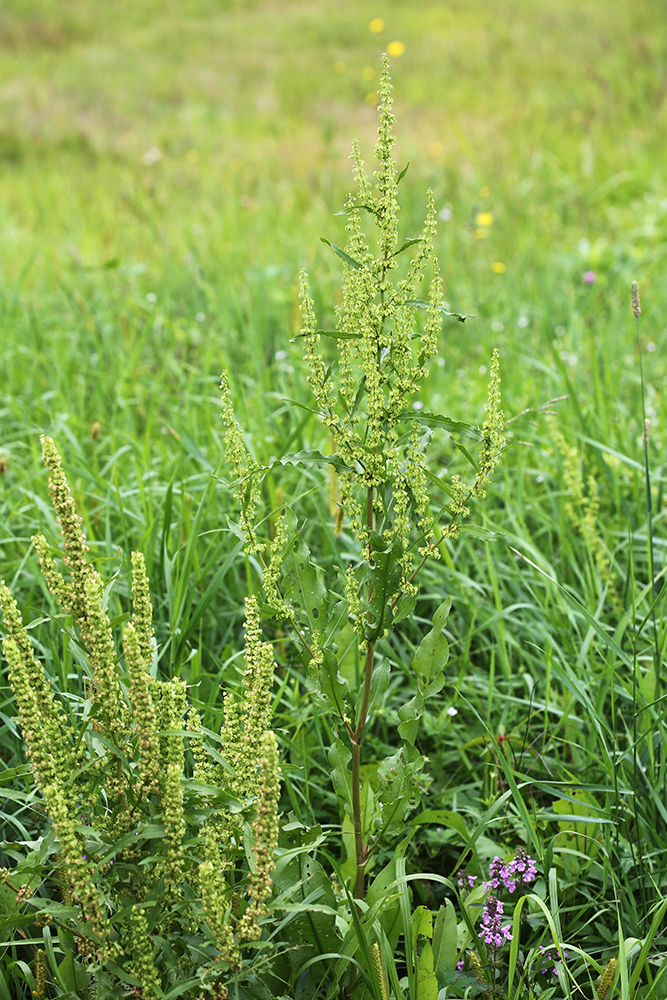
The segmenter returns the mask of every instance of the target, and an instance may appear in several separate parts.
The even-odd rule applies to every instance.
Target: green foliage
[[[56,982],[75,996],[94,980],[99,996],[113,998],[124,983],[138,988],[147,1000],[165,995],[182,996],[238,977],[243,951],[260,937],[277,843],[278,756],[275,738],[269,727],[273,673],[272,647],[259,641],[257,607],[249,597],[246,612],[246,668],[240,701],[228,692],[221,735],[203,731],[197,711],[186,712],[186,688],[182,680],[160,681],[155,677],[152,608],[143,556],[132,553],[132,615],[123,615],[122,651],[117,649],[107,608],[113,580],[105,586],[93,562],[53,440],[41,439],[52,499],[61,529],[67,580],[60,573],[43,536],[33,538],[45,580],[61,608],[62,629],[76,645],[78,666],[86,678],[86,698],[53,691],[35,657],[30,639],[9,588],[0,584],[0,598],[6,633],[3,646],[35,783],[49,821],[37,855],[18,852],[5,880],[22,904],[5,919],[5,928],[42,927],[47,956]],[[196,763],[191,773],[186,766],[186,736]],[[54,929],[63,958],[54,966]],[[42,963],[38,966],[45,996],[48,972]],[[28,880],[39,870],[38,885]],[[224,756],[208,743],[219,743]]]
[[[420,800],[424,759],[417,747],[417,735],[427,702],[442,689],[449,648],[444,633],[451,602],[447,600],[435,611],[432,630],[421,640],[412,661],[417,693],[398,711],[400,746],[368,763],[361,757],[366,733],[392,679],[391,632],[414,609],[419,587],[415,581],[428,558],[438,559],[444,538],[456,538],[470,499],[482,496],[504,448],[498,356],[494,351],[479,461],[473,461],[475,480],[467,487],[457,474],[450,483],[451,502],[437,512],[431,509],[425,460],[431,436],[413,416],[409,403],[428,374],[442,325],[442,284],[434,251],[435,209],[431,192],[421,238],[399,241],[398,170],[392,154],[394,120],[388,62],[385,57],[378,93],[380,98],[375,189],[366,175],[358,143],[352,150],[357,191],[347,197],[345,210],[348,241],[345,250],[328,243],[345,266],[335,331],[326,332],[336,351],[332,360],[324,350],[305,273],[301,279],[302,346],[316,414],[334,450],[316,461],[336,468],[336,549],[327,569],[313,561],[292,504],[284,510],[271,539],[260,538],[260,486],[268,471],[253,463],[232,409],[227,376],[222,379],[226,456],[234,477],[247,549],[261,560],[266,616],[285,624],[308,672],[308,689],[315,705],[332,726],[328,755],[332,784],[341,805],[344,852],[340,869],[346,893],[357,901],[345,919],[353,934],[346,946],[351,957],[368,951],[365,930],[360,938],[358,905],[364,898],[366,873],[378,853],[386,853]],[[430,944],[420,960],[417,982],[430,995],[437,986]],[[391,281],[399,253],[415,245],[418,249],[399,280]],[[426,320],[421,326],[418,293],[428,268],[431,272]],[[369,214],[376,231],[376,247],[372,250],[362,226],[362,210]],[[345,676],[345,661],[351,656],[364,667],[353,680]],[[348,989],[353,987],[359,970],[351,968]],[[459,426],[443,417],[442,424],[448,431]],[[265,526],[278,514],[268,508]],[[376,975],[378,989],[385,990],[384,980]],[[307,939],[321,953],[320,941]]]
[[[244,970],[229,992],[239,997],[335,995],[356,969],[353,994],[413,998],[423,950],[446,997],[487,996],[491,987],[514,998],[600,996],[612,974],[607,996],[664,997],[665,755],[663,704],[665,633],[660,589],[664,525],[664,283],[660,280],[666,219],[660,121],[665,39],[649,1],[579,4],[565,0],[557,10],[517,0],[508,19],[480,2],[386,6],[384,35],[371,34],[359,5],[174,4],[94,7],[70,0],[34,11],[8,0],[0,18],[7,96],[0,149],[3,162],[2,437],[0,444],[0,571],[23,610],[42,679],[78,729],[91,694],[78,632],[45,587],[29,538],[58,532],[41,480],[38,431],[49,433],[64,446],[76,506],[101,574],[117,647],[130,605],[129,584],[117,551],[143,550],[155,609],[151,677],[182,678],[201,717],[203,738],[189,737],[184,798],[187,830],[200,833],[214,802],[233,810],[215,791],[232,783],[218,735],[224,722],[221,689],[241,698],[240,638],[247,587],[254,588],[279,667],[274,708],[283,766],[283,847],[294,883],[274,892],[262,940],[243,949]],[[402,419],[432,432],[425,467],[431,514],[455,500],[452,475],[475,478],[487,356],[501,343],[508,450],[483,510],[419,570],[420,595],[399,599],[388,637],[377,640],[360,765],[362,837],[378,835],[378,765],[401,750],[394,791],[416,789],[402,821],[382,834],[366,868],[366,899],[350,904],[355,852],[349,733],[359,723],[365,664],[361,633],[347,620],[356,595],[362,620],[367,608],[368,568],[340,510],[338,476],[350,471],[319,430],[297,349],[296,274],[307,261],[323,357],[334,373],[341,338],[359,344],[328,307],[345,258],[317,239],[321,232],[353,260],[326,213],[341,196],[340,141],[353,123],[366,145],[373,112],[362,100],[376,86],[361,74],[392,35],[408,45],[400,64],[403,173],[396,278],[419,245],[421,206],[411,193],[430,185],[442,221],[433,246],[446,264],[444,296],[475,321],[444,326],[445,348]],[[35,899],[58,900],[50,827],[25,754],[8,682],[0,692],[0,815],[5,885],[0,886],[1,998],[39,994],[84,998],[90,982],[72,930],[34,925]],[[521,844],[536,844],[540,880],[510,913],[514,939],[494,964],[476,936],[483,892],[458,898],[452,884],[461,865],[480,878],[494,855],[507,858]],[[214,386],[222,352],[250,456],[262,473],[259,535],[272,551],[244,559],[234,491],[248,499],[247,482],[220,484],[223,430]],[[448,593],[446,685],[425,700],[414,747],[426,764],[411,775],[398,712],[421,692],[413,658]],[[325,601],[322,665],[289,644],[293,631],[315,629],[297,583],[289,600],[277,541],[286,500],[315,575],[313,608]],[[643,438],[641,388],[628,289],[636,276],[643,292],[640,334],[650,434]],[[194,779],[190,754],[202,744],[225,775],[217,785]],[[442,906],[456,918],[456,961],[435,943]],[[411,912],[422,905],[433,913],[433,938],[412,935]],[[326,959],[298,916],[323,921],[332,951]],[[126,995],[132,987],[101,971],[100,995]],[[541,948],[568,952],[555,977],[543,964]],[[652,531],[647,530],[644,441],[651,470]],[[420,333],[429,310],[428,287],[413,300]],[[302,891],[308,859],[322,904]],[[331,785],[330,747],[335,746],[341,801]],[[55,721],[48,747],[70,752]],[[157,963],[175,960],[153,933]],[[140,842],[159,858],[167,836]],[[238,866],[249,886],[252,852]],[[202,821],[187,818],[204,801]],[[163,158],[141,157],[155,145]]]

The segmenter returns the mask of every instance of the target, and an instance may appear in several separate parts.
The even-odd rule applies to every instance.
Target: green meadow
[[[150,925],[159,985],[116,957],[107,968],[81,950],[59,866],[48,812],[34,786],[5,661],[0,674],[0,862],[7,871],[0,908],[0,998],[175,997],[413,1000],[470,998],[666,998],[667,773],[664,597],[667,296],[667,189],[663,142],[667,126],[667,23],[658,0],[506,1],[200,0],[88,3],[83,0],[4,0],[0,12],[0,575],[15,596],[50,685],[79,725],[91,706],[84,647],[44,581],[31,537],[41,530],[55,555],[60,537],[41,454],[40,434],[57,443],[117,639],[129,616],[129,552],[144,553],[155,615],[155,682],[181,678],[208,734],[221,732],[224,691],[243,689],[244,599],[261,595],[266,568],[243,538],[218,385],[224,369],[250,461],[265,471],[258,516],[268,539],[285,504],[292,506],[320,580],[358,557],[353,531],[337,517],[337,465],[291,462],[290,453],[332,452],[331,431],[317,421],[300,337],[299,272],[307,270],[319,329],[333,331],[342,307],[341,278],[352,266],[323,242],[346,246],[344,202],[354,186],[350,148],[355,137],[372,179],[383,51],[389,53],[400,181],[399,245],[422,235],[427,188],[433,192],[445,309],[468,318],[444,317],[415,409],[452,419],[433,428],[427,468],[440,507],[452,476],[470,477],[472,444],[483,426],[493,350],[498,348],[506,446],[483,500],[473,498],[469,521],[422,570],[417,604],[377,650],[392,666],[391,679],[371,703],[360,775],[330,756],[339,736],[284,625],[262,618],[277,661],[272,710],[282,772],[278,866],[259,944],[245,949],[241,966],[218,964],[210,941],[200,963],[218,971],[194,983],[168,955],[198,953],[177,921]],[[354,888],[355,832],[341,792],[342,773],[359,780],[369,816],[384,764],[401,748],[401,709],[420,691],[419,650],[447,596],[445,683],[424,703],[414,746],[425,761],[406,800],[404,831],[390,830],[367,864],[368,901]],[[509,859],[525,848],[538,867],[535,882],[504,898],[514,939],[489,947],[480,940],[481,885],[494,858]],[[360,667],[346,623],[338,668],[361,692]],[[289,883],[289,851],[315,868]],[[196,759],[188,749],[184,780],[194,803]],[[479,880],[467,902],[457,878],[464,868]],[[641,316],[631,309],[631,282],[638,282]],[[323,359],[333,361],[335,344],[323,336]],[[157,801],[148,824],[163,823]]]

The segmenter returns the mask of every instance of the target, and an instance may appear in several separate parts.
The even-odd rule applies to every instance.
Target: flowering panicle
[[[484,498],[485,494],[481,488],[489,482],[492,474],[500,462],[500,457],[505,446],[504,427],[504,415],[501,407],[500,384],[500,371],[498,350],[494,349],[492,355],[486,408],[486,416],[482,429],[482,448],[479,460],[478,490],[474,495]]]
[[[482,918],[482,929],[478,936],[483,939],[486,944],[496,948],[502,947],[503,942],[513,940],[509,924],[502,926],[502,919],[504,912],[504,904],[494,896],[488,896],[483,909]]]
[[[271,543],[269,563],[264,568],[262,579],[262,583],[267,603],[273,613],[281,619],[294,620],[294,612],[286,603],[281,594],[278,586],[280,577],[281,568],[284,561],[289,538],[289,533],[284,511],[276,523],[275,534]]]
[[[193,774],[194,780],[203,784],[214,785],[218,777],[216,769],[218,765],[216,766],[207,752],[203,742],[204,735],[200,713],[191,705],[187,715],[186,728],[193,734],[189,744],[194,761],[194,767]]]
[[[599,488],[594,476],[590,474],[585,481],[581,467],[581,457],[577,447],[568,444],[554,416],[548,418],[548,426],[551,437],[561,456],[563,467],[563,477],[568,493],[564,508],[570,523],[590,547],[601,580],[608,584],[608,592],[615,603],[621,605],[614,581],[609,579],[612,568],[612,563],[599,527]]]
[[[520,848],[508,864],[496,855],[489,866],[489,880],[483,883],[487,890],[503,887],[513,894],[518,887],[534,882],[537,875],[536,865],[527,853],[524,848]]]
[[[248,452],[241,429],[236,421],[226,371],[221,376],[220,388],[222,392],[221,402],[222,406],[221,416],[226,429],[224,439],[225,457],[232,470],[235,481],[234,486],[234,494],[239,504],[241,517],[241,526],[245,536],[248,553],[262,553],[265,546],[258,541],[255,531],[255,521],[257,504],[259,499],[259,468]]]
[[[228,704],[225,700],[225,720],[221,734],[223,738],[223,747],[232,751],[231,763],[236,773],[235,792],[241,798],[255,796],[259,789],[259,773],[257,763],[257,749],[267,729],[271,713],[271,693],[274,671],[273,649],[270,643],[262,642],[259,609],[256,597],[248,596],[245,603],[246,635],[245,670],[243,680],[243,714],[241,718],[235,709],[228,717],[227,710]],[[229,706],[236,707],[230,699]]]
[[[65,553],[63,560],[70,572],[71,581],[67,589],[70,606],[63,606],[78,619],[85,617],[86,611],[85,607],[84,586],[92,568],[88,562],[88,548],[82,526],[84,520],[76,513],[75,504],[64,473],[60,456],[52,439],[43,435],[40,438],[44,462],[49,471],[49,490],[53,505],[61,531]],[[49,584],[49,575],[45,572],[45,578]]]
[[[618,967],[618,960],[615,958],[610,958],[606,964],[596,986],[596,994],[597,1000],[606,1000],[607,995],[613,983]]]
[[[162,821],[166,831],[166,836],[163,842],[163,853],[158,866],[158,874],[164,878],[166,890],[173,894],[183,878],[185,867],[183,840],[185,829],[182,780],[185,761],[185,748],[182,736],[170,734],[169,730],[182,730],[186,706],[186,689],[184,681],[175,677],[171,682],[164,682],[160,685],[161,697],[156,707],[157,714],[161,787]]]
[[[251,901],[239,924],[237,933],[241,940],[258,940],[261,932],[258,922],[267,912],[265,901],[269,898],[271,891],[271,878],[274,867],[274,856],[278,841],[278,803],[280,792],[280,777],[277,740],[273,732],[267,731],[262,738],[260,763],[261,771],[261,781],[257,803],[257,816],[252,825],[254,840],[252,851],[254,866],[249,878],[247,893]]]
[[[126,954],[130,960],[130,971],[140,984],[142,1000],[156,1000],[163,995],[161,980],[155,966],[153,955],[153,944],[149,934],[148,923],[144,907],[136,906],[132,910],[125,922],[124,949]]]
[[[220,747],[228,765],[206,748],[201,719],[193,707],[186,717],[186,689],[184,681],[161,682],[151,675],[155,651],[149,583],[142,555],[132,553],[132,615],[123,632],[121,670],[102,577],[87,560],[87,547],[55,446],[43,440],[52,493],[63,532],[68,580],[60,573],[43,536],[34,541],[49,588],[78,627],[93,679],[93,712],[84,698],[80,730],[76,708],[69,717],[36,659],[18,608],[4,582],[0,587],[5,636],[3,644],[28,755],[56,838],[56,860],[63,904],[78,909],[80,951],[102,963],[121,958],[144,998],[162,997],[161,952],[155,950],[151,927],[180,922],[199,942],[194,949],[216,945],[217,959],[235,971],[242,969],[241,944],[254,944],[261,935],[260,923],[267,910],[278,832],[279,768],[276,736],[269,730],[274,666],[272,645],[262,640],[258,601],[249,597],[246,608],[246,666],[241,697],[226,696]],[[221,789],[220,799],[212,795],[202,815],[186,813],[184,799],[186,757],[182,731],[185,724],[191,731],[195,781]],[[278,525],[274,572],[286,540],[284,526]],[[186,851],[186,842],[201,854],[198,865]],[[19,889],[19,900],[28,899],[28,885]]]
[[[104,928],[105,924],[104,905],[94,877],[94,866],[86,857],[85,850],[86,844],[85,837],[76,829],[78,819],[60,786],[48,785],[42,789],[48,814],[51,819],[59,844],[58,853],[73,900],[80,905],[84,922],[89,924],[93,934],[99,942],[96,950],[87,939],[79,938],[79,948],[89,954],[97,950],[98,958],[114,953],[111,942],[104,944]]]
[[[148,671],[153,659],[153,640],[154,636],[153,621],[153,609],[150,594],[149,583],[146,571],[145,559],[142,553],[136,551],[131,553],[132,579],[132,602],[133,606],[132,623],[136,636],[140,653]]]
[[[550,946],[540,945],[539,949],[542,962],[542,966],[539,974],[544,975],[550,972],[554,975],[558,975],[558,965],[564,961],[568,956],[566,951],[561,952],[556,946]]]
[[[390,78],[388,61],[385,56],[378,88],[379,105],[378,112],[378,138],[374,153],[379,162],[379,168],[375,173],[378,194],[376,208],[380,229],[378,245],[381,255],[388,262],[397,246],[398,234],[397,168],[392,153],[395,142],[393,131],[395,120],[393,112],[392,86]],[[391,266],[396,266],[392,260]]]
[[[116,668],[116,656],[110,619],[103,608],[104,586],[99,573],[88,561],[89,549],[82,529],[83,519],[76,513],[74,501],[63,469],[60,456],[52,439],[42,435],[41,440],[44,461],[49,471],[49,490],[61,530],[64,552],[63,562],[70,572],[70,580],[67,584],[49,553],[44,536],[37,534],[33,539],[44,577],[54,597],[68,613],[72,614],[79,628],[88,658],[93,681],[93,700],[98,708],[96,724],[101,733],[120,740],[127,723],[123,713],[123,701]]]
[[[54,697],[51,685],[47,682],[42,668],[36,659],[18,607],[8,588],[3,581],[0,585],[0,606],[3,612],[6,636],[2,645],[9,669],[9,679],[21,722],[22,731],[37,786],[40,790],[49,785],[63,785],[79,768],[83,762],[81,752],[77,750],[61,704]]]
[[[123,641],[126,668],[129,676],[129,693],[133,711],[133,720],[137,738],[137,764],[139,781],[136,787],[136,795],[159,793],[160,787],[160,770],[158,752],[159,745],[157,716],[153,699],[153,691],[158,687],[149,674],[135,624],[131,622],[124,628]]]
[[[211,834],[206,840],[203,861],[199,867],[199,884],[203,908],[219,957],[234,969],[240,969],[242,964],[239,946],[235,938],[231,894],[223,875],[224,866],[219,847]]]

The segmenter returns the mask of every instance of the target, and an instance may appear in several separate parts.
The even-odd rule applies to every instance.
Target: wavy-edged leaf
[[[277,459],[264,468],[267,470],[272,470],[278,467],[288,465],[308,467],[330,465],[334,467],[338,472],[345,471],[354,471],[338,454],[324,455],[319,450],[305,450],[303,451],[291,453]]]
[[[398,415],[398,419],[403,421],[414,420],[433,428],[441,428],[452,434],[464,435],[476,441],[482,441],[482,434],[479,428],[466,422],[455,420],[444,415],[422,410],[404,410]]]

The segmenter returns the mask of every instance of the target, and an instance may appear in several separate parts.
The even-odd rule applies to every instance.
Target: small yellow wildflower
[[[429,147],[428,152],[431,157],[436,158],[440,156],[443,152],[443,148],[442,144],[438,142],[433,142]]]
[[[501,274],[505,273],[506,269],[505,264],[499,261],[496,261],[491,264],[491,268],[494,273]]]
[[[479,190],[479,196],[484,198],[489,196],[489,188],[485,185],[483,185]]]
[[[493,215],[489,212],[480,212],[475,217],[475,222],[477,226],[484,227],[490,227],[493,223]]]
[[[385,22],[379,18],[375,18],[370,21],[368,26],[370,31],[375,34],[377,34],[383,31],[385,26]]]
[[[369,67],[363,68],[362,74],[363,78],[367,80],[372,80],[375,76],[375,70]]]
[[[393,41],[388,44],[387,49],[387,53],[391,56],[396,58],[402,56],[405,51],[405,44],[400,41]]]
[[[333,68],[335,73],[339,74],[343,74],[346,70],[346,64],[342,61],[339,60],[334,63]]]
[[[488,230],[481,228],[477,228],[473,230],[475,238],[479,239],[483,239],[487,238],[488,234]]]
[[[371,92],[366,95],[365,100],[366,103],[371,106],[376,106],[378,102],[378,96],[376,92]]]

